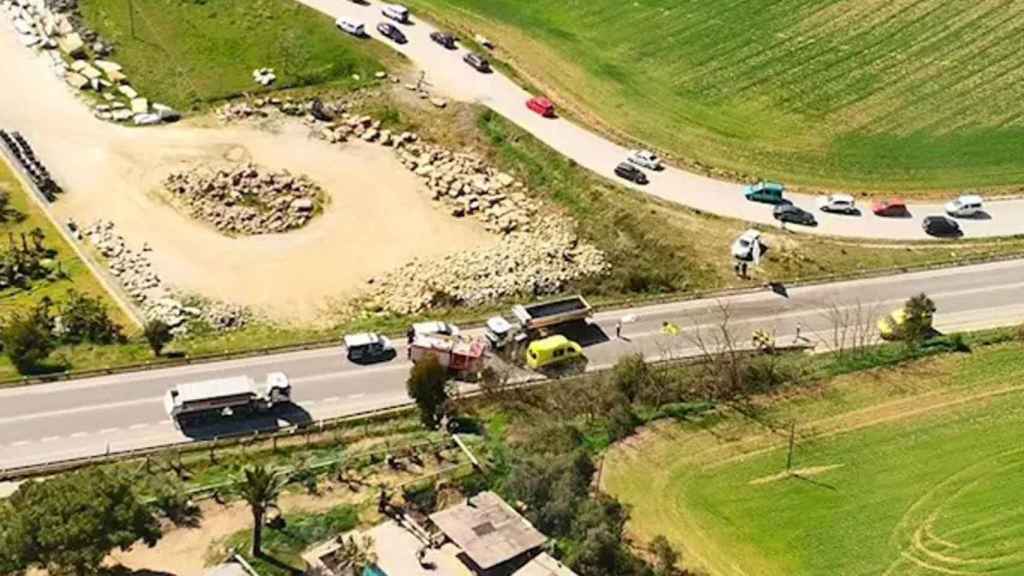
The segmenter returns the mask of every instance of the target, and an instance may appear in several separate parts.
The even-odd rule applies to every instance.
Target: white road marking
[[[102,434],[100,435],[114,433],[120,431],[120,428],[109,428],[98,431],[98,434]]]
[[[332,396],[322,400],[323,403],[332,403],[337,402],[341,399],[337,396]]]
[[[162,397],[149,397],[133,400],[93,405],[78,406],[61,410],[34,413],[8,417],[4,418],[0,418],[0,425],[18,422],[45,418],[65,416],[73,414],[109,409],[121,408],[125,408],[142,405],[162,402]]]
[[[130,426],[129,425],[129,430],[136,430],[148,427],[151,424],[145,423],[140,423],[138,424],[134,424]]]
[[[27,445],[31,443],[30,441],[26,441],[22,440],[24,441],[17,441],[12,443],[11,445],[12,447],[19,446],[23,446]]]
[[[86,432],[76,432],[71,434],[69,437],[72,438],[79,438],[87,436],[89,434]]]
[[[352,394],[347,397],[349,399],[357,399],[365,397],[367,395],[364,393],[359,393],[355,394]]]
[[[40,440],[40,442],[45,443],[53,442],[58,440],[61,438],[58,436],[48,436],[50,437],[45,437]]]

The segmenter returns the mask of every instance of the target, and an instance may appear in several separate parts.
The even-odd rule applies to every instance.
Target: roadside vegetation
[[[122,64],[135,87],[155,101],[166,103],[181,110],[193,110],[209,103],[243,94],[269,91],[254,82],[251,75],[255,68],[273,68],[278,80],[268,90],[307,85],[329,85],[340,88],[353,88],[373,82],[375,72],[399,63],[394,52],[379,44],[356,39],[337,31],[329,17],[296,2],[288,0],[206,0],[200,1],[160,0],[126,3],[121,0],[82,0],[79,4],[84,19],[115,46],[114,60]]]
[[[1024,18],[1019,5],[994,7],[969,0],[895,1],[883,5],[853,1],[808,3],[797,0],[745,0],[726,4],[697,1],[653,0],[641,4],[596,0],[582,4],[553,0],[409,0],[410,6],[469,38],[480,32],[498,44],[497,56],[554,99],[564,113],[628,141],[636,138],[697,170],[744,179],[763,176],[809,187],[856,190],[952,190],[977,187],[1015,190],[1021,180],[1024,122],[1010,104],[1020,98],[1021,53],[1015,47],[1015,31]]]

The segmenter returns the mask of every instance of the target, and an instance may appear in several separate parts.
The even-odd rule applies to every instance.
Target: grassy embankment
[[[705,567],[714,575],[773,574],[1019,574],[1024,567],[1024,511],[1017,496],[1024,477],[1024,454],[1019,445],[1019,422],[1024,409],[1024,363],[1019,342],[977,347],[971,354],[948,354],[895,367],[848,374],[802,392],[764,403],[756,421],[725,410],[713,417],[657,426],[612,451],[605,461],[603,487],[633,509],[632,531],[643,541],[662,533],[682,549],[687,565]],[[786,474],[788,424],[795,423],[794,474]]]
[[[697,0],[652,0],[641,3],[594,0],[582,4],[555,0],[410,0],[409,5],[459,29],[464,37],[479,31],[498,43],[498,55],[551,94],[567,113],[629,138],[637,138],[693,166],[742,177],[761,175],[811,187],[860,190],[945,190],[967,188],[1019,189],[1024,165],[1024,118],[1012,104],[1021,98],[1022,55],[1015,40],[1024,21],[1024,6],[957,0],[901,0],[883,4],[850,1],[746,0],[724,4]]]
[[[396,53],[379,44],[356,39],[337,30],[329,17],[291,0],[150,0],[134,3],[134,17],[127,9],[128,4],[120,0],[84,0],[80,3],[83,16],[101,35],[114,43],[117,49],[113,58],[123,65],[130,80],[141,93],[152,99],[185,110],[200,108],[206,104],[244,94],[307,85],[324,85],[347,89],[373,82],[375,72],[400,61]],[[274,68],[278,81],[268,89],[252,81],[252,70],[264,67]]]

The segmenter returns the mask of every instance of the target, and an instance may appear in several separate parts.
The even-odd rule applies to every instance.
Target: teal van
[[[761,181],[754,184],[749,185],[744,188],[744,194],[747,200],[772,204],[780,204],[784,202],[783,196],[785,189],[783,185],[777,182]]]

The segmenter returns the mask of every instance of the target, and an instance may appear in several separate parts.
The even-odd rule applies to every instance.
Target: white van
[[[404,6],[396,4],[383,4],[382,13],[386,17],[401,23],[409,23],[409,10]]]
[[[983,214],[983,199],[977,195],[963,195],[945,205],[945,210],[950,216],[959,217],[975,217]]]
[[[365,25],[358,21],[342,17],[339,17],[335,22],[336,26],[343,31],[357,37],[361,38],[366,36]]]

